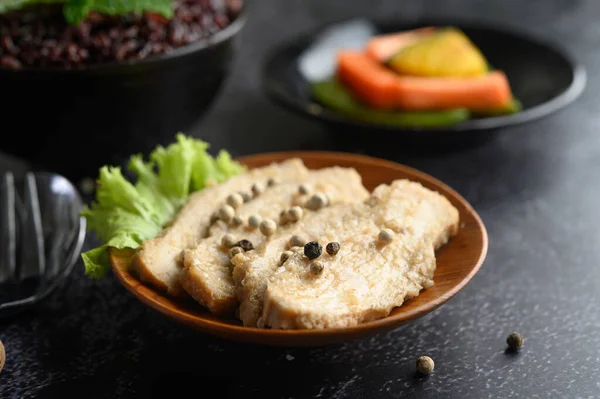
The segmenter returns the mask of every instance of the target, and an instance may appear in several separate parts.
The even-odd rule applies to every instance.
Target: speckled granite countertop
[[[303,398],[479,398],[591,398],[600,397],[600,232],[600,179],[600,119],[598,115],[600,81],[593,71],[600,68],[600,29],[597,23],[600,5],[596,0],[502,0],[378,1],[264,0],[253,3],[235,70],[222,95],[195,132],[218,148],[227,147],[235,155],[274,150],[297,149],[337,149],[366,152],[360,143],[341,143],[321,126],[299,118],[267,102],[259,88],[259,61],[270,45],[328,20],[358,15],[381,17],[393,15],[480,17],[505,23],[567,45],[586,65],[590,75],[586,91],[574,105],[545,120],[514,129],[491,143],[447,155],[410,157],[385,149],[368,153],[415,166],[447,182],[465,196],[481,214],[490,234],[490,252],[482,271],[459,295],[430,315],[394,331],[368,339],[317,349],[278,349],[244,345],[213,339],[180,327],[141,305],[111,277],[99,282],[86,280],[79,266],[68,281],[66,288],[33,312],[0,322],[0,337],[6,347],[8,361],[0,376],[0,398],[111,398],[182,397],[189,388],[200,390],[196,397],[217,397],[206,390],[217,390],[220,397]],[[506,354],[504,339],[511,330],[521,331],[526,337],[526,347],[517,355]],[[427,378],[414,377],[414,360],[425,353],[436,361],[435,373]]]

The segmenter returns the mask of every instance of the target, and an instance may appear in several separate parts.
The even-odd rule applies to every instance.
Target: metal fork
[[[62,176],[49,173],[27,173],[23,183],[23,193],[21,198],[12,172],[8,172],[3,175],[0,184],[0,317],[12,314],[36,303],[46,297],[70,274],[82,247],[85,236],[85,218],[78,216],[83,204],[74,186]]]

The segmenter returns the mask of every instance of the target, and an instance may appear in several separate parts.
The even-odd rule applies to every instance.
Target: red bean
[[[9,36],[4,36],[1,41],[2,47],[7,53],[11,55],[15,55],[18,54],[19,50],[14,44],[13,39]]]
[[[12,56],[3,56],[0,60],[0,65],[4,68],[14,70],[18,70],[22,68],[22,66],[21,62],[14,57]]]
[[[87,49],[83,48],[79,48],[78,53],[77,53],[80,59],[87,59],[89,56],[89,52]]]
[[[154,46],[150,43],[147,43],[138,53],[137,59],[143,59],[147,57],[152,51],[152,46]]]
[[[77,44],[71,43],[67,45],[66,50],[69,56],[71,56],[77,54],[78,50]]]
[[[138,35],[140,30],[138,26],[133,26],[129,28],[124,32],[124,37],[129,38],[129,39],[136,38]]]
[[[43,5],[33,10],[4,14],[0,14],[0,68],[11,69],[19,69],[25,66],[33,68],[76,68],[88,65],[131,59],[143,59],[159,54],[170,52],[174,49],[203,39],[226,27],[236,16],[242,0],[173,0],[174,8],[174,18],[169,20],[155,13],[134,14],[123,16],[109,16],[94,12],[90,13],[84,21],[76,26],[69,26],[64,19],[61,5]],[[40,14],[37,10],[44,10]]]
[[[216,25],[221,29],[225,28],[228,24],[229,21],[228,21],[226,16],[218,14],[216,15],[214,15],[213,20]]]
[[[90,23],[86,22],[82,22],[77,26],[76,31],[77,36],[82,39],[86,39],[89,38],[91,29],[92,27]]]

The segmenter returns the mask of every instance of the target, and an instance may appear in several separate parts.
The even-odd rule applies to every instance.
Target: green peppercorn
[[[234,236],[231,234],[226,234],[222,237],[221,241],[221,245],[226,248],[230,248],[234,246],[236,241]]]
[[[278,181],[277,180],[273,178],[269,178],[267,181],[267,185],[268,187],[272,187],[278,184]]]
[[[322,262],[318,261],[313,261],[315,262],[311,262],[310,267],[310,271],[315,275],[321,275],[324,269],[324,265]]]
[[[251,215],[248,219],[248,225],[252,228],[258,228],[262,220],[260,216],[258,215]]]
[[[229,205],[223,205],[219,210],[218,214],[220,218],[226,222],[229,222],[231,218],[235,215],[235,211],[234,208]]]
[[[517,350],[521,348],[523,346],[524,342],[524,337],[520,334],[516,332],[512,332],[507,338],[506,343],[507,341],[507,344],[511,350]]]
[[[340,248],[340,244],[337,242],[331,242],[327,244],[326,249],[327,253],[332,256],[334,256],[339,252]]]
[[[304,246],[304,253],[307,257],[308,259],[312,260],[318,258],[322,253],[322,245],[315,241],[307,242]]]
[[[231,219],[231,225],[235,227],[237,227],[243,224],[243,221],[241,217],[237,215]]]
[[[226,203],[235,209],[239,208],[244,202],[244,201],[243,197],[239,194],[235,193],[230,195],[226,198]]]
[[[277,228],[277,224],[272,220],[270,219],[266,219],[261,222],[259,227],[262,234],[266,236],[270,236],[274,234]]]
[[[229,250],[229,254],[230,258],[232,258],[238,254],[244,252],[244,249],[239,246],[234,246]]]
[[[287,219],[293,222],[297,222],[298,221],[302,218],[303,214],[303,209],[299,206],[294,206],[289,209],[288,209],[286,213],[287,215]]]
[[[238,194],[240,194],[242,196],[243,200],[246,204],[248,202],[252,199],[252,197],[248,192],[244,191],[239,191]]]
[[[290,247],[303,247],[306,243],[307,242],[306,239],[299,235],[293,235],[290,239],[289,243]]]
[[[285,251],[281,254],[280,261],[280,265],[283,265],[293,254],[293,252],[289,251]]]
[[[288,210],[282,210],[279,215],[279,221],[280,225],[286,225],[289,220]]]
[[[416,368],[418,372],[424,375],[428,375],[429,374],[433,371],[434,367],[434,361],[428,356],[421,356],[417,359],[416,364]]]
[[[264,186],[260,183],[256,183],[252,185],[251,190],[253,194],[254,197],[256,197],[263,193],[264,191]]]
[[[378,237],[379,242],[386,245],[392,242],[394,238],[394,232],[390,229],[382,229],[379,234]]]
[[[301,184],[298,188],[298,190],[299,194],[304,195],[308,194],[310,191],[310,186],[306,184]]]
[[[305,205],[306,208],[311,210],[316,211],[323,208],[323,207],[327,206],[328,202],[327,198],[324,194],[318,193],[310,197],[307,201]]]

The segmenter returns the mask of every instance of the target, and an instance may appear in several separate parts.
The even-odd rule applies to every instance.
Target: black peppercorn
[[[253,245],[249,240],[243,239],[236,243],[234,246],[238,246],[242,248],[245,251],[249,251],[254,249]]]
[[[327,253],[332,256],[334,256],[339,252],[340,248],[340,244],[337,242],[331,242],[327,244],[326,249]]]
[[[524,341],[524,339],[522,335],[516,332],[512,332],[507,338],[506,343],[507,341],[507,344],[511,350],[516,350],[520,349],[523,345]]]
[[[304,254],[311,260],[318,258],[322,253],[322,245],[315,241],[311,241],[304,245]]]

